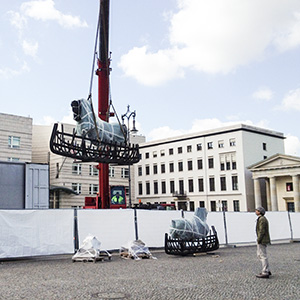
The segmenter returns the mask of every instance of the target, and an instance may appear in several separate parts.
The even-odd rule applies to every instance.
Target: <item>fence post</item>
[[[291,220],[290,213],[291,212],[287,211],[288,215],[290,229],[291,237],[291,241],[293,241],[293,232]]]
[[[135,229],[135,240],[138,240],[138,227],[137,214],[137,210],[135,206],[134,211],[134,215]]]
[[[74,245],[74,253],[76,253],[78,251],[79,247],[78,229],[78,221],[77,214],[77,210],[75,207],[74,212],[74,231],[73,233],[74,237],[73,235]]]

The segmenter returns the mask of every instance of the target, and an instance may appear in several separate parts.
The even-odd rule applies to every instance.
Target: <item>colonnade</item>
[[[267,178],[265,178],[266,184],[267,207],[267,210],[272,211],[278,211],[278,201],[276,183],[276,176],[271,176]],[[292,175],[293,189],[292,193],[294,201],[295,212],[300,212],[300,198],[299,179],[299,175]],[[255,178],[254,181],[254,185],[255,205],[256,207],[261,206],[262,206],[262,200],[260,182],[260,178]]]

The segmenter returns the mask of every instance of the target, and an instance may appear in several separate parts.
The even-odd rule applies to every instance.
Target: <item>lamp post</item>
[[[135,124],[136,111],[130,111],[130,104],[129,106],[128,104],[126,113],[121,116],[123,125],[124,123],[124,119],[127,118],[127,141],[129,145],[130,143],[130,133],[137,133],[138,130],[136,129]],[[131,180],[130,163],[128,166],[128,177],[129,187],[128,191],[129,195],[129,207],[131,208],[132,203],[131,194]],[[129,123],[131,116],[133,119],[133,125],[132,130],[130,130]]]

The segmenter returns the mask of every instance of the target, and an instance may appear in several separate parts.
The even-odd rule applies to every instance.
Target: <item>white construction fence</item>
[[[112,210],[91,210],[61,209],[59,210],[0,210],[0,259],[7,258],[27,257],[45,255],[68,254],[74,253],[83,240],[90,234],[96,237],[101,243],[101,248],[107,250],[116,250],[129,241],[139,238],[150,248],[159,248],[164,247],[164,235],[169,232],[171,220],[179,219],[183,216],[188,219],[192,217],[193,212],[128,209]],[[256,239],[255,229],[257,216],[253,213],[239,212],[209,212],[207,222],[209,226],[214,226],[218,234],[220,244],[231,244],[254,243]],[[300,239],[300,213],[282,212],[267,212],[266,216],[269,221],[271,241]]]

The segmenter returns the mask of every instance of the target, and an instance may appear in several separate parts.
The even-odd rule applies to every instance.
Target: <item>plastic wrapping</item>
[[[207,214],[207,210],[204,208],[197,208],[192,218],[193,219],[183,219],[185,218],[173,220],[171,221],[170,232],[171,237],[180,239],[189,240],[205,237],[209,232],[209,227],[207,223],[206,224]]]
[[[137,260],[139,260],[143,258],[150,258],[155,259],[157,258],[153,257],[147,246],[146,247],[145,243],[140,240],[135,240],[133,241],[129,241],[126,245],[122,246],[121,245],[120,254],[121,257],[126,259],[131,258]]]
[[[102,260],[106,257],[111,260],[111,255],[108,251],[104,250],[100,250],[101,242],[97,240],[97,238],[96,237],[92,235],[88,235],[83,241],[83,242],[79,250],[73,255],[72,260],[73,262],[78,261],[84,261],[82,262],[91,261],[95,262],[98,260]]]
[[[74,120],[77,121],[77,125],[76,129],[78,133],[82,136],[86,136],[91,139],[97,139],[97,133],[95,129],[95,125],[91,103],[85,99],[78,100],[74,100],[71,104],[74,116]],[[127,129],[125,125],[123,125],[123,133],[120,124],[116,123],[111,124],[100,119],[99,117],[95,116],[98,132],[100,140],[106,142],[110,143],[114,142],[123,143],[125,142],[124,132],[126,136]]]

